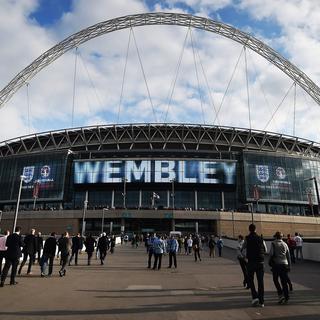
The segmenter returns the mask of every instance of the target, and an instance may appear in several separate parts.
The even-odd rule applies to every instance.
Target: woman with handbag
[[[289,294],[288,285],[289,281],[288,272],[290,271],[291,263],[290,254],[289,249],[287,245],[282,239],[283,236],[281,232],[277,231],[275,235],[275,239],[271,245],[270,252],[269,265],[271,266],[273,275],[273,281],[278,293],[279,304],[287,304],[289,299]],[[279,279],[280,278],[281,285],[280,286]]]

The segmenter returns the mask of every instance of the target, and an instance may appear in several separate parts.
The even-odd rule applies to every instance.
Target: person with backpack
[[[256,226],[253,224],[249,224],[249,235],[246,236],[245,241],[242,247],[242,251],[246,250],[247,265],[248,277],[248,284],[251,290],[252,302],[252,306],[256,307],[257,306],[264,307],[264,257],[267,250],[265,243],[261,237],[256,232]],[[255,273],[257,278],[258,290],[257,292],[254,281],[254,277]]]

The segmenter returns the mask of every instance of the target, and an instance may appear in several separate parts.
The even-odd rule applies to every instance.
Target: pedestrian
[[[247,267],[246,254],[244,248],[243,250],[244,241],[244,237],[241,235],[238,236],[237,253],[237,258],[239,262],[243,275],[243,286],[247,288],[245,289],[249,289],[250,288],[249,285]]]
[[[59,258],[59,254],[61,251],[61,247],[60,242],[63,240],[64,234],[61,234],[61,235],[57,242],[58,246],[57,255],[57,260]],[[60,266],[61,264],[61,259],[60,261]]]
[[[114,253],[116,240],[114,234],[111,238],[110,243],[110,253],[112,254]]]
[[[303,244],[303,240],[301,236],[301,235],[297,234],[299,233],[297,231],[295,234],[294,240],[296,243],[296,260],[304,260],[303,259],[303,254],[302,250]],[[299,257],[300,255],[300,259],[299,259]]]
[[[188,255],[188,238],[186,235],[184,238],[184,243],[185,255]]]
[[[215,247],[216,243],[214,239],[214,237],[212,234],[208,242],[209,252],[209,256],[210,258],[214,258],[215,256]]]
[[[269,255],[269,264],[272,268],[273,277],[273,281],[278,293],[278,304],[287,304],[289,299],[289,290],[288,285],[289,281],[291,282],[288,277],[288,272],[290,271],[291,263],[290,254],[289,249],[287,244],[282,240],[283,236],[281,232],[277,231],[275,235],[275,240],[272,242]],[[279,279],[280,278],[281,285],[280,286]]]
[[[35,260],[36,248],[36,244],[35,229],[31,229],[29,234],[25,236],[24,241],[23,239],[24,245],[23,251],[24,257],[23,255],[23,260],[19,268],[18,274],[20,275],[23,267],[25,264],[28,258],[29,258],[29,260],[27,272],[28,275],[32,274],[31,269],[33,264]]]
[[[175,268],[177,268],[177,261],[176,256],[179,249],[179,244],[177,240],[176,240],[174,235],[171,235],[170,239],[167,242],[167,248],[169,255],[169,264],[168,268],[171,268],[172,266],[172,261],[173,263]]]
[[[80,235],[79,242],[79,254],[82,254],[82,252],[84,244],[85,239],[84,236]]]
[[[60,278],[66,275],[66,266],[67,266],[71,250],[71,243],[68,232],[65,232],[62,239],[60,239],[60,248],[61,264],[61,268],[59,271]]]
[[[248,277],[249,286],[251,290],[252,302],[252,306],[257,306],[264,307],[264,256],[267,250],[265,243],[261,237],[256,233],[256,226],[253,224],[249,224],[249,235],[246,236],[245,241],[243,245],[243,250],[246,250],[246,255],[248,263],[247,265]],[[257,281],[258,285],[258,293],[256,290],[254,279],[254,274],[256,274]]]
[[[85,245],[88,258],[87,265],[89,266],[91,264],[91,260],[94,250],[94,249],[96,245],[96,241],[92,236],[92,234],[88,234],[90,235],[85,239],[84,243]]]
[[[147,266],[150,270],[151,266],[151,261],[154,254],[153,247],[153,243],[155,239],[156,235],[155,233],[153,234],[151,234],[148,239],[147,249],[148,251],[148,266]]]
[[[189,237],[187,240],[187,246],[188,250],[187,253],[189,256],[192,252],[193,242],[192,237],[190,234]]]
[[[6,260],[1,276],[0,287],[3,287],[9,270],[11,266],[11,270],[10,285],[16,285],[17,283],[15,280],[17,269],[19,262],[19,260],[22,255],[21,246],[22,248],[24,244],[22,238],[20,234],[21,230],[21,227],[17,226],[14,233],[9,235],[8,236],[6,240],[5,246],[7,247],[6,254]]]
[[[221,236],[220,236],[217,242],[217,246],[219,255],[220,258],[222,255],[222,251],[224,244],[223,240],[222,240]]]
[[[295,263],[295,257],[296,243],[294,239],[292,238],[290,234],[288,234],[287,237],[286,242],[288,246],[291,260],[292,263]]]
[[[159,234],[154,240],[153,245],[153,250],[155,258],[153,268],[154,271],[156,268],[160,271],[161,267],[162,256],[164,252],[164,245],[163,241],[160,236]]]
[[[178,254],[181,254],[181,252],[183,244],[183,240],[181,236],[178,236],[178,240],[177,238],[178,244]]]
[[[57,242],[56,237],[56,233],[52,232],[49,238],[47,238],[44,244],[42,257],[41,257],[40,261],[41,273],[41,277],[45,277],[46,275],[51,276],[53,271],[53,265],[54,259],[56,252]],[[48,274],[46,273],[48,264],[48,260],[49,262],[49,267]]]
[[[38,263],[40,263],[41,253],[43,249],[43,238],[41,232],[38,232],[37,236],[36,237],[36,249],[37,259]]]
[[[199,258],[199,261],[201,261],[200,252],[200,240],[198,235],[195,235],[192,241],[193,241],[192,244],[194,252],[194,257],[196,263]]]
[[[99,238],[97,247],[99,251],[100,258],[100,262],[102,266],[103,264],[107,254],[107,250],[109,249],[109,243],[105,232],[103,232],[101,237]]]
[[[10,231],[8,230],[6,230],[5,235],[1,237],[0,238],[0,275],[1,277],[2,267],[3,260],[5,260],[5,256],[6,254],[7,248],[5,244],[6,244],[7,237],[10,235]]]
[[[70,266],[73,259],[74,256],[75,258],[75,266],[79,265],[78,264],[78,256],[81,244],[81,238],[80,233],[77,233],[77,235],[73,237],[72,238],[72,254],[69,261],[69,266]]]

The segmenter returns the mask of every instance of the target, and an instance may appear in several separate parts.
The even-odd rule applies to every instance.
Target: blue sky
[[[252,128],[263,130],[270,117],[275,113],[266,130],[292,134],[319,141],[320,121],[313,126],[304,126],[307,122],[320,120],[320,108],[301,88],[296,91],[296,122],[293,129],[293,90],[283,99],[293,81],[268,62],[252,52],[241,54],[242,46],[218,35],[192,30],[193,43],[187,29],[175,27],[140,27],[132,30],[137,42],[128,42],[130,30],[110,33],[79,46],[75,83],[74,79],[75,51],[71,50],[35,76],[28,85],[21,88],[0,111],[0,134],[3,140],[30,133],[71,127],[70,121],[73,97],[75,110],[74,126],[105,124],[118,122],[154,122],[147,92],[149,88],[158,119],[163,120],[162,116],[168,108],[168,122],[214,123],[216,109],[221,108],[219,125],[248,127],[248,106],[252,109]],[[175,0],[21,0],[17,1],[0,1],[0,40],[3,44],[0,53],[2,64],[0,83],[3,87],[19,72],[44,52],[69,35],[96,23],[121,16],[152,11],[182,12],[210,18],[233,26],[246,32],[263,41],[291,61],[319,85],[320,81],[320,26],[319,22],[320,2],[316,0],[187,0],[183,1]],[[246,87],[245,60],[248,64],[249,93],[251,106],[249,106]],[[187,41],[178,72],[177,66],[185,37]],[[127,47],[129,49],[125,76],[123,78]],[[168,106],[167,96],[172,92],[172,104]],[[173,91],[170,85],[176,77],[176,84]],[[137,55],[137,49],[141,56],[142,68]],[[148,88],[143,77],[143,66]],[[235,66],[240,54],[239,65]]]

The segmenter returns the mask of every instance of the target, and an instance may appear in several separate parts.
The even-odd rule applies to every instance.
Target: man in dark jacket
[[[78,263],[78,256],[81,245],[81,237],[79,232],[77,235],[72,238],[72,254],[69,263],[69,265],[70,267],[73,257],[75,257],[75,264],[77,267]]]
[[[252,306],[259,306],[264,307],[264,256],[267,250],[264,240],[256,234],[256,226],[253,224],[249,224],[249,235],[245,239],[242,250],[246,250],[246,255],[248,262],[247,266],[248,276],[248,284],[251,290],[252,300]],[[258,285],[258,293],[256,290],[254,282],[254,274],[256,274]]]
[[[106,236],[106,233],[103,233],[101,237],[99,238],[97,248],[98,248],[100,257],[101,265],[105,264],[104,263],[105,258],[107,254],[107,250],[109,249],[109,242]]]
[[[12,234],[7,237],[6,244],[7,249],[6,254],[6,261],[2,272],[1,277],[0,287],[3,287],[6,278],[11,265],[11,274],[10,285],[14,285],[18,283],[15,280],[17,269],[19,263],[19,259],[22,255],[21,248],[23,246],[23,242],[20,234],[21,230],[20,226],[15,228],[15,233]]]
[[[38,263],[40,263],[41,253],[41,252],[43,249],[43,238],[41,232],[38,232],[37,236],[36,237],[36,250]]]
[[[42,255],[40,264],[41,268],[41,277],[44,277],[46,274],[46,270],[48,263],[48,259],[49,261],[49,269],[48,276],[52,276],[54,258],[55,256],[57,244],[56,236],[55,232],[52,232],[51,235],[45,242],[43,250],[43,255]]]
[[[29,256],[29,262],[27,272],[28,275],[31,274],[31,268],[34,262],[35,255],[36,251],[36,244],[35,229],[31,229],[30,234],[26,235],[24,239],[24,246],[23,251],[24,255],[23,260],[20,266],[18,273],[20,276],[23,267],[25,264]]]
[[[69,238],[69,233],[67,232],[65,232],[62,239],[61,238],[60,243],[61,261],[61,268],[59,272],[60,277],[65,276],[66,274],[66,265],[67,265],[70,254],[71,246],[71,242]]]
[[[94,250],[94,249],[96,245],[96,241],[92,236],[90,233],[89,235],[84,242],[84,243],[86,247],[86,251],[88,256],[88,260],[87,264],[89,265],[91,264],[91,260]]]

